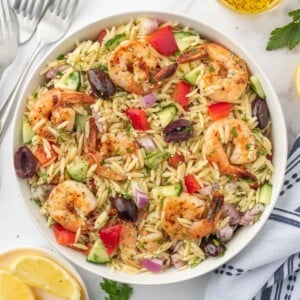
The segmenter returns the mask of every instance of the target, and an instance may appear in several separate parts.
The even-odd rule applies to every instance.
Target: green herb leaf
[[[237,138],[238,136],[238,132],[235,126],[234,128],[233,126],[232,130],[232,134],[234,138]]]
[[[108,294],[108,297],[105,297],[105,300],[129,300],[133,292],[133,289],[128,284],[118,283],[114,281],[103,278],[103,282],[101,283],[100,284],[101,288]]]
[[[289,12],[289,16],[292,17],[293,21],[286,25],[280,28],[277,28],[272,31],[271,34],[269,41],[268,40],[267,50],[273,50],[285,47],[287,47],[291,50],[292,49],[298,45],[300,41],[300,9],[298,9],[293,11]]]

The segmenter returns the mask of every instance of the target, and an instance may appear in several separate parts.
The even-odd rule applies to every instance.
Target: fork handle
[[[3,137],[8,126],[10,119],[11,111],[12,109],[15,105],[19,91],[20,88],[23,83],[26,76],[34,60],[44,46],[43,42],[38,42],[36,48],[28,60],[24,69],[18,80],[13,88],[12,92],[10,94],[1,105],[0,110],[0,144],[1,142]]]

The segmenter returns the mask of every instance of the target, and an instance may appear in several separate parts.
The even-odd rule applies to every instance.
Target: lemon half
[[[21,299],[24,300],[35,300],[35,297],[33,292],[30,288],[29,286],[28,286],[18,278],[16,276],[12,275],[5,270],[1,269],[0,270],[0,299],[11,300]]]
[[[81,289],[75,278],[56,263],[50,259],[39,256],[33,255],[25,255],[17,258],[11,265],[11,272],[27,284],[34,287],[44,290],[57,296],[65,300],[81,300]]]
[[[295,85],[298,96],[300,99],[300,63],[299,63],[296,68],[295,75],[295,79],[294,77],[295,83]]]

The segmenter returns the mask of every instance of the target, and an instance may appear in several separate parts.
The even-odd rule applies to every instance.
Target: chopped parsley
[[[105,300],[129,300],[133,292],[133,288],[131,287],[127,284],[115,282],[116,281],[105,279],[107,278],[103,278],[103,282],[101,284],[100,282],[100,287],[106,292],[108,296],[105,297]]]
[[[64,60],[65,59],[65,55],[64,54],[60,54],[57,58],[57,60]]]
[[[237,138],[238,136],[238,132],[236,128],[237,127],[233,127],[231,131],[232,131],[232,134],[234,138]]]

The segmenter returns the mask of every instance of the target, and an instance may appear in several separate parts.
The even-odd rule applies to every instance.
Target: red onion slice
[[[51,79],[55,78],[58,74],[58,73],[63,72],[70,67],[70,66],[66,64],[61,64],[63,65],[60,65],[56,67],[54,67],[48,70],[47,74],[46,72],[46,77],[47,79]]]
[[[154,142],[150,136],[146,135],[147,136],[144,136],[138,139],[139,144],[143,147],[148,151],[152,151],[156,150],[156,146]]]
[[[92,116],[95,120],[95,123],[97,127],[99,132],[102,133],[104,132],[104,129],[103,124],[100,119],[99,113],[93,108],[95,107],[92,107]]]
[[[176,269],[180,268],[186,264],[184,261],[176,257],[178,256],[174,255],[171,255],[171,260],[173,265]]]
[[[157,258],[155,259],[143,259],[141,263],[143,267],[150,271],[151,272],[155,273],[159,273],[162,269],[163,265],[163,260],[161,259],[157,259]]]
[[[156,98],[154,94],[148,94],[141,98],[141,105],[143,108],[152,107],[156,102]]]
[[[139,188],[138,183],[133,181],[131,184],[132,188],[133,196],[135,200],[136,204],[139,209],[144,208],[148,205],[149,201],[149,199],[146,193]]]
[[[152,19],[148,18],[144,18],[140,20],[142,21],[141,22],[140,27],[139,34],[143,35],[147,35],[152,33],[153,32],[158,29],[158,24],[157,20]]]

